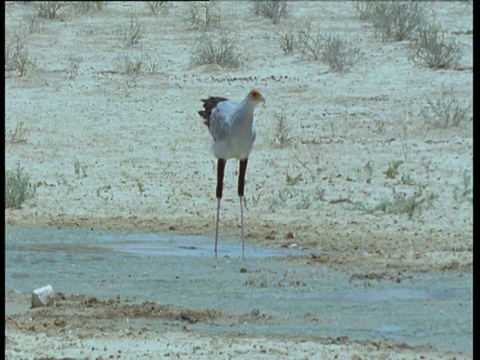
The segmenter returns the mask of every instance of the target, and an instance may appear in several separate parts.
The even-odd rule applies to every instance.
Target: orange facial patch
[[[263,97],[262,95],[258,90],[254,89],[250,92],[252,98],[254,101],[258,101],[262,99]]]

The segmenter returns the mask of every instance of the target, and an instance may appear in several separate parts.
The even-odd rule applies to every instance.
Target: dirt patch
[[[243,360],[255,356],[267,359],[287,359],[293,356],[315,356],[319,354],[326,356],[337,356],[346,355],[360,358],[367,355],[379,359],[385,356],[413,359],[419,356],[434,356],[441,359],[448,359],[448,354],[437,353],[432,346],[414,346],[389,340],[379,341],[356,341],[344,336],[334,338],[328,337],[303,338],[299,337],[279,338],[253,338],[247,335],[235,334],[224,336],[205,336],[196,330],[198,322],[262,321],[266,317],[257,311],[237,317],[220,312],[204,312],[148,302],[139,303],[118,298],[105,300],[83,296],[67,296],[58,292],[55,301],[55,305],[49,308],[31,309],[25,307],[30,298],[22,293],[6,292],[6,309],[20,305],[24,308],[21,313],[12,314],[5,317],[6,345],[6,359],[15,359],[22,354],[35,354],[35,359],[118,359],[144,357],[150,359],[173,356],[185,358],[207,358],[211,356],[234,356]],[[135,326],[129,325],[128,319],[144,320],[143,326],[137,321]],[[39,342],[34,349],[31,342],[34,338]],[[469,358],[455,353],[457,359]],[[162,330],[151,330],[155,328],[162,328]],[[142,342],[141,346],[135,343]]]
[[[158,304],[148,301],[139,304],[127,300],[123,300],[118,297],[114,299],[102,300],[95,297],[88,297],[84,295],[73,295],[67,296],[60,292],[56,294],[54,306],[28,310],[27,314],[14,314],[6,316],[5,320],[7,324],[16,326],[18,330],[29,333],[39,332],[52,336],[75,330],[76,335],[81,338],[94,337],[97,332],[117,331],[125,327],[125,319],[140,319],[165,323],[174,322],[180,324],[182,321],[186,323],[211,322],[221,316],[217,311],[211,310],[202,311]],[[28,300],[23,295],[14,296],[11,292],[7,294],[7,301],[24,303]]]

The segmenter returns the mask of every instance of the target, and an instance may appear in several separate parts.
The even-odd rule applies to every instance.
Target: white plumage
[[[266,100],[260,91],[253,89],[240,104],[222,97],[212,97],[202,100],[204,109],[198,113],[205,119],[205,123],[209,129],[214,141],[212,148],[214,155],[218,160],[217,173],[217,190],[216,194],[218,201],[216,223],[215,248],[215,253],[217,256],[218,229],[220,206],[220,201],[222,197],[224,171],[227,160],[233,158],[240,160],[240,166],[238,188],[238,193],[240,201],[241,213],[242,239],[242,256],[244,253],[244,230],[243,207],[244,181],[248,159],[253,147],[256,136],[254,121],[254,111],[257,104]]]
[[[246,159],[252,150],[256,135],[254,123],[254,114],[255,102],[251,101],[249,94],[243,102],[239,104],[233,101],[229,100],[221,102],[213,109],[210,119],[210,132],[214,140],[212,148],[214,155],[217,159],[223,159],[227,160],[233,158],[241,160]]]
[[[207,124],[214,141],[212,148],[214,155],[217,159],[223,159],[227,160],[233,158],[241,160],[248,158],[253,146],[255,140],[256,134],[254,123],[254,112],[256,105],[260,102],[265,102],[264,98],[258,90],[252,90],[240,104],[224,98],[211,98],[203,101],[207,102],[211,99],[220,99],[213,107]],[[214,100],[209,104],[213,105]]]

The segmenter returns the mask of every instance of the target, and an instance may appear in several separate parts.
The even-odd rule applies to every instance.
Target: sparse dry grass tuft
[[[429,24],[419,30],[418,34],[415,38],[411,45],[414,60],[431,68],[438,69],[453,67],[457,65],[461,55],[459,43],[452,37],[448,36],[444,30],[439,26],[435,24]]]
[[[45,20],[41,18],[35,13],[34,13],[26,11],[25,12],[20,23],[20,26],[25,29],[28,34],[33,34],[39,32],[43,29],[44,21]]]
[[[467,201],[471,203],[473,206],[473,191],[472,178],[466,169],[463,173],[462,186],[455,185],[454,188],[453,192],[454,200],[458,202]]]
[[[5,72],[13,71],[17,71],[21,77],[26,75],[27,71],[32,69],[35,67],[35,63],[32,59],[30,55],[30,51],[27,45],[27,41],[25,32],[21,29],[17,29],[14,34],[12,39],[7,39],[5,45],[5,51],[4,55],[5,59]]]
[[[38,16],[45,19],[53,19],[58,17],[58,13],[61,8],[65,5],[65,1],[35,1],[31,3],[33,4],[32,5],[37,12]]]
[[[106,3],[108,2],[104,1],[73,1],[69,2],[65,2],[64,5],[68,7],[68,11],[73,14],[84,14],[95,11],[101,11]]]
[[[231,37],[227,31],[223,30],[220,35],[208,35],[207,33],[203,33],[193,47],[191,55],[191,64],[195,66],[209,64],[216,64],[228,68],[238,68],[241,64],[241,55],[237,49],[235,40]]]
[[[138,18],[135,14],[130,14],[130,17],[128,23],[122,27],[118,29],[118,33],[121,37],[125,46],[130,47],[138,44],[144,35],[144,29],[142,24]]]
[[[422,107],[421,112],[424,119],[424,124],[427,129],[432,129],[439,128],[446,129],[454,127],[459,127],[463,124],[473,121],[472,106],[461,102],[455,96],[452,91],[447,91],[443,88],[436,99],[426,99],[426,105]]]
[[[358,48],[334,34],[327,34],[324,40],[322,55],[322,60],[328,64],[331,71],[343,73],[352,67],[362,58]]]
[[[387,178],[394,179],[399,173],[398,168],[405,162],[402,160],[398,160],[396,161],[391,161],[389,162],[387,170],[384,172],[383,172],[386,176]]]
[[[67,57],[68,67],[67,73],[67,77],[72,80],[75,79],[78,74],[80,68],[80,64],[85,60],[83,59],[85,58],[77,56],[71,55]]]
[[[420,214],[424,209],[428,209],[439,196],[432,192],[424,193],[423,189],[419,186],[412,194],[408,195],[405,193],[394,193],[392,198],[382,198],[374,207],[367,207],[359,202],[354,203],[355,208],[369,213],[382,212],[386,214],[407,214],[409,218],[412,218],[414,214]]]
[[[329,67],[331,71],[343,73],[347,71],[355,65],[361,58],[360,49],[354,46],[347,41],[342,39],[339,35],[332,33],[326,33],[319,29],[312,26],[311,20],[307,19],[301,26],[297,33],[291,30],[281,36],[281,47],[285,53],[290,53],[297,49],[303,58],[308,59],[325,62]]]
[[[169,5],[169,1],[145,1],[145,3],[148,8],[152,14],[156,16],[161,12],[167,13],[168,11]]]
[[[275,146],[282,148],[289,146],[292,142],[293,139],[291,133],[291,128],[289,124],[287,124],[286,116],[283,110],[280,112],[275,112],[274,117],[276,122],[272,140],[271,139],[271,143]]]
[[[24,125],[24,123],[25,122],[21,121],[16,125],[14,130],[8,133],[5,130],[5,141],[8,143],[15,144],[26,143],[27,141],[28,134],[28,130]]]
[[[254,14],[263,16],[272,20],[273,24],[279,23],[281,19],[287,17],[289,11],[288,6],[288,2],[284,0],[276,0],[262,1],[254,0],[252,6]]]
[[[426,21],[426,13],[424,4],[420,2],[406,1],[391,1],[365,2],[359,1],[357,4],[357,10],[360,19],[371,22],[377,35],[379,34],[383,41],[400,41],[411,38]]]
[[[199,30],[207,31],[221,26],[220,15],[218,11],[216,2],[192,2],[187,5],[186,11],[184,15],[184,21],[189,28]]]
[[[121,73],[135,77],[143,73],[152,74],[158,74],[159,68],[157,61],[147,54],[142,51],[138,52],[132,52],[125,52],[114,60],[116,67]]]
[[[291,30],[281,36],[281,46],[282,50],[286,53],[290,53],[293,52],[298,45],[295,33]]]
[[[295,188],[290,185],[289,186],[280,190],[272,192],[267,198],[267,202],[269,203],[269,210],[274,212],[278,209],[293,208],[297,210],[306,210],[312,207],[318,207],[324,200],[325,190],[319,186],[316,187],[310,191],[299,188]]]

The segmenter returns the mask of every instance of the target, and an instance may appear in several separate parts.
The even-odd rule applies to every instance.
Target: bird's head
[[[257,104],[261,102],[265,103],[265,99],[261,92],[259,90],[255,89],[254,89],[250,91],[249,96],[252,101]]]

